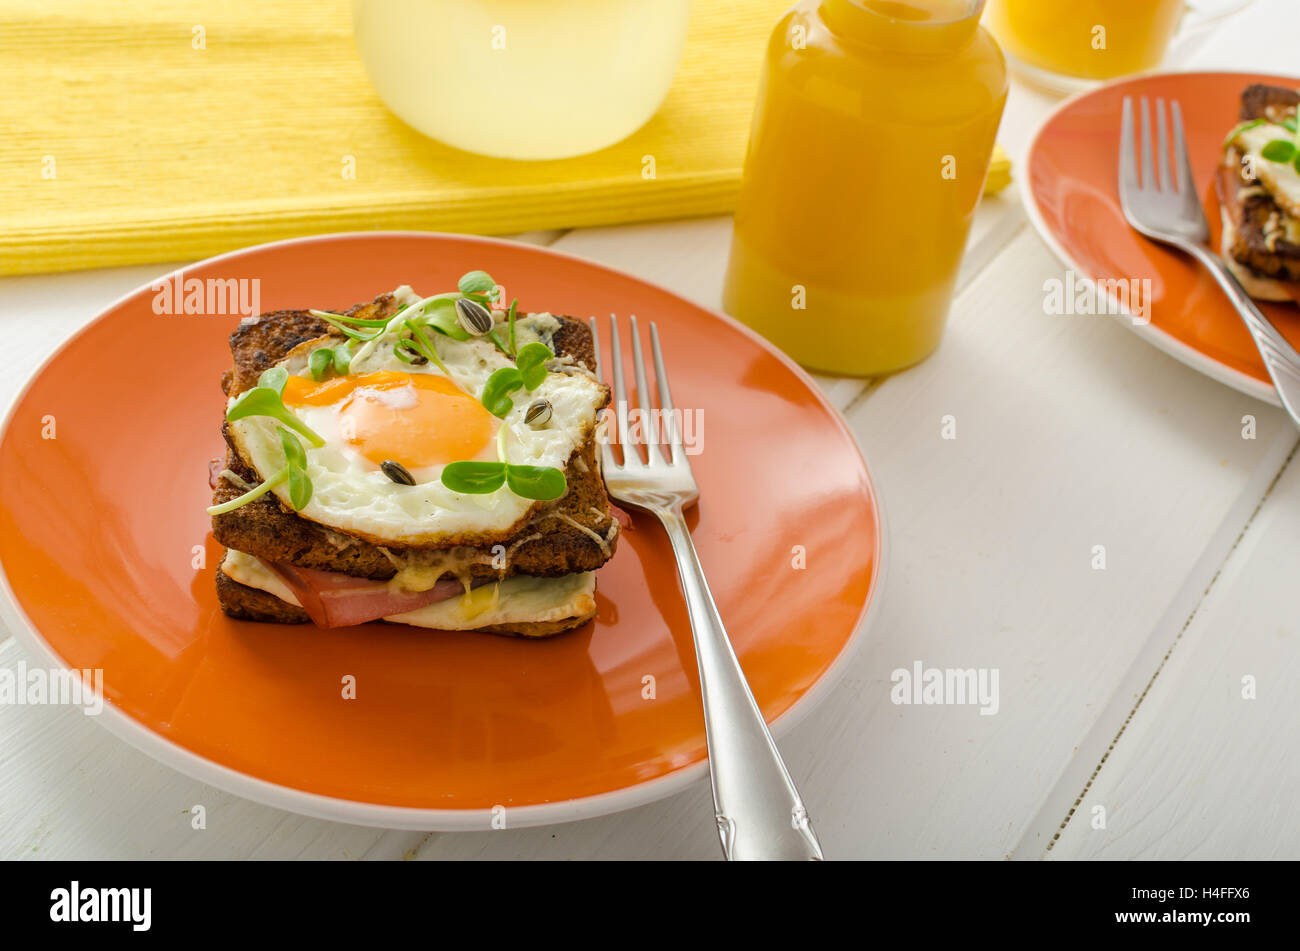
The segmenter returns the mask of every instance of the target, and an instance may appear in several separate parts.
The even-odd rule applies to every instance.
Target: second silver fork
[[[1148,99],[1141,97],[1141,171],[1134,125],[1132,96],[1123,99],[1119,162],[1119,193],[1123,212],[1130,225],[1149,238],[1182,250],[1206,267],[1237,310],[1259,350],[1284,408],[1300,427],[1300,354],[1271,324],[1218,255],[1208,246],[1209,228],[1200,201],[1190,163],[1180,103],[1172,101],[1173,164],[1163,99],[1156,99],[1156,148],[1153,143]]]

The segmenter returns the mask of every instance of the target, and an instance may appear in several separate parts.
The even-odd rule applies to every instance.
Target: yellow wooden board
[[[418,229],[500,233],[717,213],[731,210],[736,194],[765,38],[792,0],[696,0],[686,52],[675,85],[659,114],[626,141],[591,156],[526,164],[472,156],[430,141],[392,116],[371,89],[352,42],[350,4],[344,0],[267,0],[105,3],[92,0],[10,0],[0,7],[0,102],[0,274],[26,273],[196,258],[256,243],[305,234],[364,229]],[[655,178],[642,175],[646,155],[654,156]],[[192,44],[193,27],[203,27],[203,50]],[[343,174],[347,161],[354,161],[355,179]]]

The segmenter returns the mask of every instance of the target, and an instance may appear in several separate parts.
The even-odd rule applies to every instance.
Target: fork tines
[[[1155,99],[1155,129],[1153,134],[1150,103],[1147,97],[1139,98],[1141,151],[1139,155],[1135,130],[1133,97],[1127,96],[1123,99],[1119,159],[1119,192],[1126,216],[1143,220],[1138,226],[1180,232],[1187,228],[1199,230],[1204,221],[1190,161],[1180,102],[1174,100],[1169,103],[1172,119],[1172,165],[1170,161],[1170,122],[1166,116],[1165,100]]]
[[[611,380],[614,406],[614,432],[609,435],[623,447],[622,467],[646,466],[650,468],[676,465],[684,460],[684,451],[663,359],[657,328],[653,321],[649,326],[659,407],[657,414],[652,403],[636,315],[630,317],[632,340],[632,368],[638,400],[639,425],[635,429],[631,426],[618,319],[611,313],[610,325],[611,359],[611,374],[607,378],[604,369],[598,325],[594,317],[589,319],[599,378]],[[636,448],[637,442],[645,447],[646,457],[644,461]]]

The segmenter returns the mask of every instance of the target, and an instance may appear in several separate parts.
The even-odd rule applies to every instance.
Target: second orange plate
[[[1241,92],[1253,82],[1298,87],[1300,80],[1268,75],[1190,72],[1147,75],[1107,85],[1064,102],[1043,125],[1029,148],[1022,185],[1026,207],[1039,232],[1066,265],[1091,280],[1150,280],[1150,324],[1124,322],[1153,344],[1188,365],[1251,396],[1279,405],[1262,361],[1240,317],[1206,271],[1185,255],[1140,236],[1127,225],[1119,204],[1117,182],[1121,105],[1124,97],[1175,100],[1181,104],[1194,176],[1211,226],[1213,245],[1217,247],[1220,215],[1211,184],[1226,135],[1237,124]],[[1262,303],[1261,309],[1292,344],[1300,348],[1300,305]]]
[[[562,821],[619,810],[664,796],[703,774],[706,750],[692,638],[669,545],[656,524],[639,515],[599,577],[597,620],[573,632],[540,642],[376,624],[333,630],[232,621],[217,606],[212,580],[220,549],[209,534],[207,462],[222,451],[220,376],[230,363],[226,339],[239,316],[156,314],[148,286],[116,303],[50,357],[19,397],[0,436],[0,617],[34,655],[49,663],[103,670],[106,727],[157,758],[215,786],[282,808],[354,823],[425,829],[488,829],[497,815],[510,827]],[[184,279],[258,281],[261,310],[345,307],[407,282],[425,294],[454,287],[459,274],[482,267],[526,308],[581,316],[618,314],[658,323],[677,405],[696,412],[701,451],[691,459],[703,494],[691,526],[713,590],[764,716],[782,724],[809,706],[849,648],[880,586],[881,522],[871,479],[852,437],[807,376],[747,329],[654,286],[584,261],[535,247],[466,236],[374,232],[281,242],[216,258],[185,270]]]

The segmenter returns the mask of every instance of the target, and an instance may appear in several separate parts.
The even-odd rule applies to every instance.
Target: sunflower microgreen
[[[455,305],[458,300],[467,299],[490,309],[504,292],[485,271],[469,271],[459,279],[457,291],[441,293],[399,306],[388,318],[368,318],[311,309],[310,314],[326,322],[340,333],[363,346],[355,356],[361,358],[368,357],[382,337],[409,333],[414,336],[413,324],[458,341],[469,340],[470,334],[459,324]],[[430,359],[446,372],[428,339],[415,341],[405,336],[395,347],[396,354],[407,363],[418,362],[418,357]],[[513,344],[507,347],[493,329],[486,335],[501,352],[513,356]],[[335,366],[339,373],[347,372]],[[322,361],[321,372],[326,372]]]
[[[310,502],[313,491],[312,483],[306,472],[307,462],[305,451],[297,436],[280,426],[279,433],[286,460],[285,470],[287,474],[291,504],[295,510],[300,511]]]
[[[513,407],[512,393],[523,388],[530,392],[539,387],[547,374],[546,362],[553,357],[552,351],[540,342],[531,342],[519,350],[515,366],[499,368],[490,375],[484,386],[480,401],[491,413],[499,418],[504,418]]]
[[[325,321],[351,339],[360,342],[368,342],[383,334],[391,318],[379,319],[368,319],[316,310],[308,310],[311,315]],[[370,329],[368,333],[361,328]]]
[[[288,371],[278,366],[267,369],[262,373],[257,386],[246,391],[238,397],[228,410],[226,419],[231,422],[248,417],[263,416],[275,419],[306,438],[313,447],[325,446],[325,440],[294,415],[283,403],[282,392],[288,377]]]
[[[1291,161],[1296,153],[1296,147],[1294,142],[1284,139],[1275,139],[1265,144],[1262,148],[1260,153],[1263,158],[1276,163],[1286,163]]]
[[[563,472],[557,468],[504,464],[506,484],[514,494],[524,498],[543,501],[550,501],[562,497],[567,489],[567,481]]]
[[[340,376],[346,376],[350,367],[351,353],[347,343],[342,343],[332,348],[319,348],[311,353],[308,363],[308,368],[313,379],[318,382],[322,381],[329,375],[331,371]]]
[[[481,270],[475,270],[466,273],[458,280],[458,287],[461,294],[468,296],[474,294],[489,296],[496,287],[495,281],[485,272]]]
[[[420,355],[434,363],[445,375],[450,376],[445,364],[441,360],[433,343],[424,333],[419,322],[409,318],[403,321],[405,328],[411,332],[411,338],[405,338],[395,351],[400,358],[407,359],[402,356],[401,349],[405,343]]]
[[[489,339],[496,347],[500,352],[507,356],[512,356],[511,352],[501,340],[496,333],[495,330],[490,330],[487,335]]]
[[[258,386],[274,389],[278,396],[282,394],[289,377],[288,370],[282,366],[274,366],[265,370],[259,375]]]
[[[333,348],[333,356],[334,370],[338,375],[343,376],[347,375],[350,369],[351,355],[349,346],[345,343]]]
[[[312,352],[308,362],[309,371],[313,379],[318,382],[323,380],[334,366],[334,356],[332,348],[320,348]]]
[[[460,295],[442,295],[433,299],[425,309],[424,318],[427,325],[442,334],[458,341],[469,340],[470,334],[460,326],[455,306],[455,299]]]
[[[224,514],[242,507],[266,494],[279,485],[288,482],[291,506],[300,512],[310,501],[313,491],[312,483],[306,472],[307,463],[305,450],[296,435],[283,427],[277,428],[285,458],[285,465],[273,476],[247,492],[226,502],[209,507],[206,512],[211,516]]]
[[[441,474],[442,484],[453,491],[466,494],[487,494],[496,491],[505,484],[505,464],[500,462],[466,460],[453,462],[445,466]]]
[[[1230,131],[1224,141],[1224,149],[1227,149],[1241,133],[1257,127],[1265,123],[1265,119],[1256,119],[1243,122],[1239,124]]]
[[[546,377],[547,373],[546,362],[554,357],[553,352],[541,342],[530,342],[519,350],[515,357],[517,367],[521,375],[524,387],[530,392],[536,389]]]
[[[441,476],[442,484],[453,491],[465,494],[486,494],[494,492],[506,484],[517,496],[538,501],[550,501],[561,497],[567,489],[567,481],[562,471],[556,468],[509,464],[505,462],[475,461],[457,461],[444,466]]]
[[[239,508],[255,500],[270,491],[288,478],[288,470],[285,466],[276,475],[245,493],[226,502],[208,507],[206,511],[211,516],[223,514]]]
[[[502,367],[492,373],[486,382],[480,398],[482,405],[496,417],[504,419],[513,407],[512,393],[525,385],[520,371],[513,367]]]

